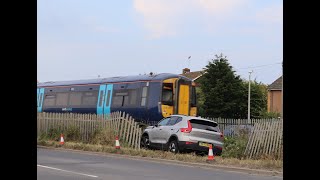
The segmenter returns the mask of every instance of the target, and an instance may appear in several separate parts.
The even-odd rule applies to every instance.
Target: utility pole
[[[249,80],[248,95],[248,122],[250,122],[250,86],[251,78],[251,74],[253,71],[252,69],[249,73]]]

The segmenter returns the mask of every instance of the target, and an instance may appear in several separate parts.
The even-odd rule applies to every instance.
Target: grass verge
[[[129,148],[121,147],[120,151],[116,149],[112,146],[104,145],[88,144],[76,142],[66,142],[62,147],[57,141],[43,140],[38,140],[37,143],[39,145],[53,147],[59,147],[67,149],[83,150],[86,151],[98,152],[115,153],[136,156],[154,158],[174,160],[197,163],[206,163],[207,156],[198,156],[193,153],[185,154],[174,154],[166,151],[156,150],[146,150],[142,149],[140,150]],[[215,160],[214,165],[221,165],[239,167],[243,168],[258,169],[276,171],[282,172],[283,165],[283,161],[281,160],[268,159],[268,158],[256,160],[247,159],[227,158],[219,156],[215,156]]]

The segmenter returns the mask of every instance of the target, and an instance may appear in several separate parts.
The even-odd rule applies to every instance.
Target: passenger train
[[[37,112],[51,112],[60,113],[64,112],[71,113],[86,113],[102,115],[108,115],[113,112],[118,111],[126,112],[130,115],[138,122],[151,125],[156,123],[163,118],[175,114],[197,116],[197,107],[195,85],[192,81],[184,76],[166,73],[162,73],[155,75],[143,75],[133,76],[115,77],[86,80],[47,82],[37,83]]]

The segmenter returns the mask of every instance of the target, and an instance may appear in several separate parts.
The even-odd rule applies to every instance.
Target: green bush
[[[281,114],[277,112],[268,112],[264,111],[266,112],[261,112],[260,118],[264,119],[268,119],[277,118],[281,117]]]
[[[74,126],[70,126],[70,128],[69,126],[65,133],[65,140],[72,141],[80,141],[81,139],[80,133],[80,129],[78,127]]]
[[[62,132],[63,134],[62,130],[61,132],[59,127],[57,128],[50,128],[48,131],[47,135],[47,139],[52,140],[58,141],[60,138]]]
[[[225,137],[224,140],[224,146],[223,151],[221,156],[223,157],[232,158],[236,158],[240,159],[244,158],[244,152],[246,148],[248,141],[249,135],[248,131],[242,130],[241,129],[239,135],[232,137]]]

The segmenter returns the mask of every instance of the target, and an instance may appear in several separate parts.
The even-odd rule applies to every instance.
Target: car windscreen
[[[192,128],[202,129],[205,130],[217,132],[220,132],[220,130],[217,123],[210,121],[201,120],[197,119],[191,119],[190,121]]]

